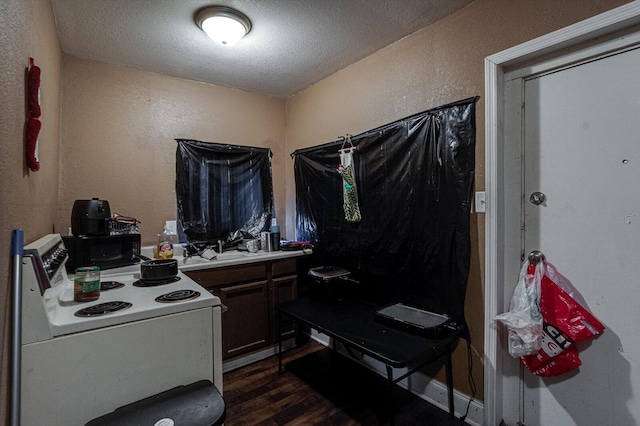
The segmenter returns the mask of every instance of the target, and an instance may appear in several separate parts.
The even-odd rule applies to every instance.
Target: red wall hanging
[[[38,171],[40,167],[38,152],[38,137],[42,124],[38,118],[41,116],[41,109],[39,104],[40,92],[40,85],[41,69],[37,66],[35,66],[33,58],[29,58],[29,66],[27,86],[27,95],[28,95],[26,116],[27,120],[26,139],[26,149],[27,165],[31,171]]]

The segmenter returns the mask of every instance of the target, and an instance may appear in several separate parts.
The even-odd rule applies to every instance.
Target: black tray
[[[321,266],[312,268],[308,271],[308,275],[316,282],[330,282],[340,278],[346,277],[350,275],[350,271],[344,269],[339,267],[333,266]]]
[[[399,303],[387,306],[375,312],[375,319],[395,327],[399,327],[409,331],[417,333],[429,338],[439,338],[445,336],[457,328],[455,324],[450,317],[440,314],[427,311]]]

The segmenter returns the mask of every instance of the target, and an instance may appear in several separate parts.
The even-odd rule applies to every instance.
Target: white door
[[[591,310],[607,329],[600,337],[586,344],[578,344],[582,366],[576,371],[559,377],[540,379],[525,370],[522,394],[522,420],[525,425],[640,425],[640,247],[640,49],[636,48],[567,67],[524,80],[523,136],[524,140],[524,253],[539,249],[556,268],[569,279],[585,298]],[[536,206],[529,201],[530,194],[537,191],[546,195],[546,203]]]

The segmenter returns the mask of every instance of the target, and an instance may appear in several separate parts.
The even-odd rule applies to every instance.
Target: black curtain
[[[191,242],[224,240],[237,231],[256,236],[270,226],[273,206],[273,198],[271,168],[271,151],[267,148],[239,146],[182,139],[176,139],[178,145],[176,153],[176,193],[178,209],[178,218],[183,231]]]
[[[344,219],[341,176],[336,172],[340,162],[339,151],[344,142],[338,141],[293,152],[296,189],[296,227],[298,240],[314,242],[319,263],[346,268],[362,281],[361,295],[380,303],[402,302],[435,312],[448,314],[464,325],[464,306],[470,259],[469,219],[475,163],[475,104],[478,98],[471,98],[423,112],[353,137],[356,184],[362,220],[355,224]]]

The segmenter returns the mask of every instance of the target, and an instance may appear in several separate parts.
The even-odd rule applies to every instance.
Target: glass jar
[[[74,283],[74,301],[79,302],[87,302],[97,300],[100,295],[100,268],[97,266],[88,266],[86,267],[80,267],[75,270]]]

